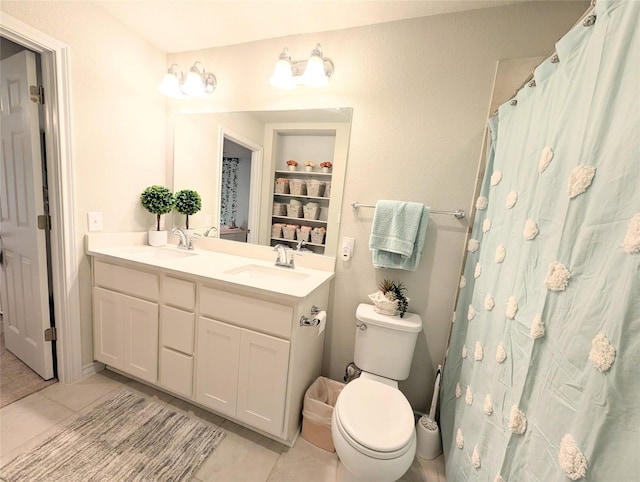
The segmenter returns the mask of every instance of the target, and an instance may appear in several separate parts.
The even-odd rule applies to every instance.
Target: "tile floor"
[[[323,482],[333,482],[342,480],[342,471],[336,454],[327,452],[299,437],[294,447],[290,448],[207,411],[145,385],[106,370],[72,385],[55,384],[0,409],[0,466],[5,465],[17,455],[30,449],[78,417],[90,411],[93,407],[114,395],[117,390],[126,389],[157,401],[221,427],[227,434],[222,443],[197,472],[194,482],[220,481],[239,482],[282,482],[286,481]],[[417,457],[408,471],[401,480],[407,482],[446,482],[443,459],[441,455],[436,461],[426,461]]]

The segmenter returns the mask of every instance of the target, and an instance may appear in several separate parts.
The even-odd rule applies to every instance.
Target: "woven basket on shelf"
[[[323,196],[327,198],[330,197],[331,191],[331,182],[326,182],[325,184],[325,188]]]
[[[271,233],[271,237],[276,238],[282,238],[283,236],[283,226],[285,225],[278,223],[272,225]]]
[[[296,238],[298,241],[302,241],[309,242],[310,238],[311,230],[307,229],[304,230],[300,228],[296,230]]]
[[[291,204],[287,205],[287,216],[290,217],[298,218],[302,218],[303,214],[303,207],[300,205],[289,205]]]
[[[277,194],[286,194],[290,193],[289,180],[285,178],[279,178],[277,179],[276,179],[274,191]]]
[[[325,187],[325,183],[318,180],[312,179],[306,181],[306,187],[308,196],[321,197],[324,195]]]
[[[321,231],[316,228],[314,228],[311,232],[311,242],[317,244],[322,244],[324,243],[325,231]]]
[[[289,183],[290,191],[291,195],[306,195],[307,193],[306,184],[305,180],[301,179],[290,179]]]
[[[315,205],[316,206],[305,205],[303,209],[305,219],[315,220],[319,220],[320,210],[319,206]]]
[[[295,240],[298,227],[297,225],[286,225],[283,229],[283,235],[284,239],[291,240]]]
[[[287,205],[283,203],[278,203],[274,202],[273,205],[273,215],[276,216],[286,216],[287,214]]]

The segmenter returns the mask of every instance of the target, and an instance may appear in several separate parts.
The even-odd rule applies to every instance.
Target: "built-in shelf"
[[[283,216],[273,215],[272,218],[275,219],[287,221],[291,224],[297,223],[298,224],[315,224],[319,226],[327,224],[327,221],[321,220],[316,220],[305,218],[299,218],[295,217]]]
[[[276,170],[275,173],[279,176],[289,175],[294,176],[298,176],[302,175],[310,177],[331,178],[332,174],[331,172],[327,173],[313,171],[309,172],[305,171],[298,171],[280,170]]]
[[[288,180],[289,184],[296,181],[309,184],[325,184],[331,186],[333,175],[332,169],[327,172],[323,172],[319,160],[330,159],[337,167],[339,163],[335,160],[336,148],[336,130],[332,129],[320,131],[294,131],[288,130],[279,132],[276,140],[277,144],[274,149],[275,168],[273,172],[274,188],[271,199],[273,204],[277,203],[290,205],[291,201],[295,199],[306,205],[310,203],[317,205],[320,219],[312,219],[301,217],[292,217],[280,209],[272,210],[271,221],[272,226],[277,223],[293,224],[317,230],[325,231],[322,243],[311,243],[312,235],[305,245],[309,250],[319,254],[325,254],[327,238],[327,231],[331,231],[329,239],[332,243],[335,236],[333,226],[336,225],[335,210],[329,196],[309,195],[309,185],[304,194],[282,193],[274,192],[278,179]],[[280,237],[271,237],[271,246],[280,243],[294,247],[300,240]],[[314,170],[307,171],[301,159],[310,159],[315,160]],[[290,170],[286,163],[288,158],[298,160],[297,170]],[[324,193],[321,185],[320,190],[310,189],[313,194]],[[272,230],[272,234],[279,234],[276,230]],[[275,212],[284,213],[284,215],[276,215]],[[316,241],[321,238],[316,236]]]
[[[291,199],[292,198],[297,198],[313,200],[324,201],[328,202],[330,199],[327,197],[322,197],[306,195],[287,194],[279,193],[274,193],[274,197],[279,197]]]

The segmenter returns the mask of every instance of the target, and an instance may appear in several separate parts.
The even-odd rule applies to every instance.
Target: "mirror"
[[[173,186],[174,192],[184,189],[196,190],[202,198],[202,210],[189,218],[189,227],[200,233],[209,231],[209,236],[265,245],[286,244],[293,248],[298,248],[302,240],[303,249],[335,257],[337,249],[339,216],[342,203],[352,112],[351,108],[178,114],[174,121],[174,147]],[[183,227],[185,217],[174,213],[174,226]],[[333,164],[329,172],[323,172],[319,163],[328,161]],[[281,189],[282,184],[303,185],[302,189]],[[287,160],[296,160],[298,164],[296,171],[289,170]],[[310,161],[315,165],[305,171],[304,161]]]

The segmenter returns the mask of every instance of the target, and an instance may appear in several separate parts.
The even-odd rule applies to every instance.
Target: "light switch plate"
[[[103,230],[103,217],[102,212],[87,212],[88,231],[92,232],[101,231]]]

